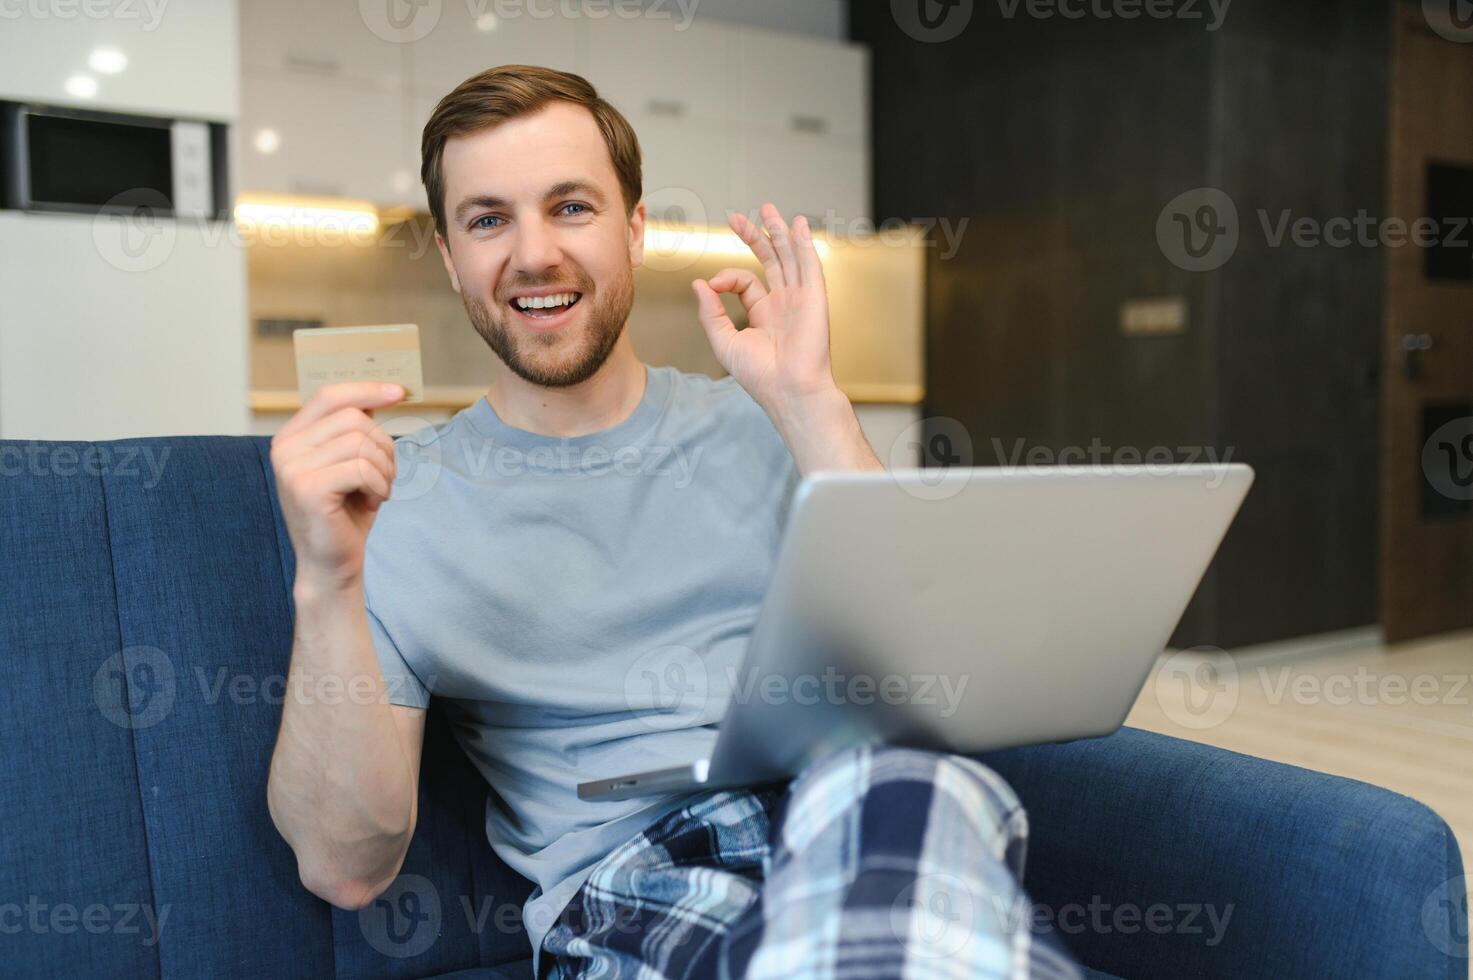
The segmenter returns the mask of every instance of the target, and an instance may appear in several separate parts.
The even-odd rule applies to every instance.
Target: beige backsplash
[[[425,381],[428,386],[481,386],[489,383],[494,355],[470,325],[458,295],[452,290],[430,232],[429,219],[421,215],[401,225],[388,225],[374,244],[268,244],[261,239],[247,247],[251,328],[251,387],[256,390],[295,389],[296,380],[291,338],[257,336],[253,326],[259,318],[320,319],[327,326],[412,322],[420,325]],[[834,243],[824,266],[830,294],[832,346],[836,379],[859,401],[918,401],[922,376],[923,246],[911,235],[909,241]],[[757,263],[723,255],[701,259],[678,271],[661,271],[679,262],[660,256],[635,272],[635,303],[628,326],[635,351],[643,361],[723,376],[697,319],[690,281],[734,264],[759,269]],[[726,305],[740,325],[740,305],[730,296]]]

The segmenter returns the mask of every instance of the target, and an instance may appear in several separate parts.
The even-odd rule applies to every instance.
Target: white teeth
[[[571,292],[560,294],[555,294],[544,297],[518,297],[515,301],[517,306],[522,309],[540,309],[571,304],[579,294]]]

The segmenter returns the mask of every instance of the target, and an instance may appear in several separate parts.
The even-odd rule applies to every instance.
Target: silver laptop
[[[884,742],[968,754],[1007,747],[1104,735],[1119,729],[1170,637],[1254,478],[1248,465],[991,468],[814,474],[796,491],[775,570],[710,756],[675,767],[622,774],[578,784],[580,800],[611,800],[708,788],[747,786],[788,778],[830,751],[863,742]]]

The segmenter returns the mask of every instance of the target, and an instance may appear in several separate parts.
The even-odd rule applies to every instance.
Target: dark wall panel
[[[952,41],[925,44],[897,28],[889,3],[852,3],[851,34],[874,52],[875,219],[935,217],[969,221],[959,251],[947,260],[933,249],[928,260],[926,414],[957,420],[971,433],[978,465],[1002,464],[1022,439],[1025,446],[1204,449],[1261,467],[1249,505],[1184,618],[1175,643],[1235,645],[1370,622],[1374,615],[1376,380],[1381,258],[1371,249],[1268,247],[1256,212],[1330,217],[1378,210],[1384,197],[1387,18],[1380,5],[1236,0],[1221,31],[1180,20],[1004,17],[997,5],[974,4],[971,23]],[[1187,272],[1167,260],[1156,240],[1156,218],[1175,195],[1204,185],[1223,188],[1238,206],[1240,243],[1229,263],[1214,272]],[[1126,337],[1118,326],[1121,302],[1170,295],[1186,300],[1187,330],[1172,336]],[[1266,584],[1282,578],[1298,583],[1293,600]],[[1330,565],[1319,586],[1295,577]]]

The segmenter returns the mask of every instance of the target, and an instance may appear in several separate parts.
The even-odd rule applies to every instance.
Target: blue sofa
[[[265,437],[205,436],[98,442],[0,441],[0,650],[7,676],[0,722],[8,762],[0,776],[0,974],[27,977],[529,977],[529,952],[518,913],[530,885],[499,862],[483,838],[486,789],[433,706],[426,737],[418,828],[400,879],[384,900],[359,913],[332,908],[301,887],[292,854],[268,818],[265,785],[291,643],[293,558],[278,506]],[[1464,977],[1468,966],[1460,855],[1445,823],[1425,806],[1383,789],[1129,729],[1106,739],[992,753],[984,759],[1012,782],[1029,810],[1032,827],[1027,882],[1041,928],[1050,928],[1092,972],[1123,977]]]

